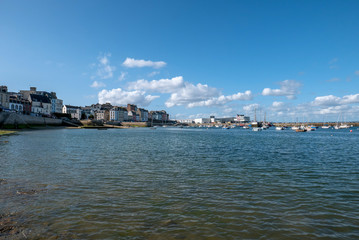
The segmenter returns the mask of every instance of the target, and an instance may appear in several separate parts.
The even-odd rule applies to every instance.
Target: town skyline
[[[359,18],[356,13],[359,6],[358,1],[329,1],[325,3],[308,1],[286,3],[259,1],[251,2],[229,1],[225,4],[214,1],[203,3],[190,1],[172,2],[159,1],[153,2],[142,1],[122,2],[52,2],[40,1],[15,3],[11,1],[1,1],[0,6],[0,85],[7,85],[10,91],[18,91],[33,86],[55,92],[64,100],[64,105],[84,106],[96,103],[118,105],[135,104],[143,108],[167,110],[173,119],[192,119],[211,116],[225,117],[243,114],[253,117],[255,108],[259,119],[266,115],[267,121],[337,121],[340,115],[348,121],[359,120],[359,90],[358,32]]]

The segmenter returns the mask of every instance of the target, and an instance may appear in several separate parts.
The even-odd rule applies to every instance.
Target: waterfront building
[[[93,111],[96,111],[101,110],[101,104],[97,103],[98,104],[93,104],[90,106]]]
[[[32,111],[32,106],[30,101],[26,99],[23,99],[22,97],[21,101],[23,106],[23,114],[30,115]]]
[[[165,112],[167,111],[162,110],[160,111],[150,111],[149,116],[150,119],[156,121],[160,121],[165,122],[169,120],[169,115]]]
[[[66,114],[70,114],[72,118],[80,120],[81,119],[82,111],[81,107],[77,106],[67,105],[63,105],[62,112],[62,113]]]
[[[97,110],[95,113],[95,118],[96,120],[100,120],[105,121],[105,122],[110,120],[110,111],[108,110],[102,109],[104,110]]]
[[[137,106],[133,104],[127,104],[127,111],[132,111],[136,112],[137,110]]]
[[[196,118],[198,119],[194,119],[194,122],[197,124],[201,124],[210,123],[211,121],[211,119],[209,118]]]
[[[142,108],[138,108],[136,113],[139,115],[139,121],[143,122],[147,122],[148,120],[148,110]]]
[[[128,115],[128,121],[130,121],[134,122],[138,121],[139,117],[137,119],[136,112],[134,111],[127,111]]]
[[[51,99],[51,112],[54,113],[62,113],[63,101],[63,100],[55,98]]]
[[[101,105],[101,110],[106,110],[110,111],[113,107],[110,103],[106,103]]]
[[[250,121],[250,117],[242,115],[237,114],[235,121],[241,123],[249,123]]]
[[[9,97],[8,90],[7,86],[0,86],[0,107],[8,109],[9,107],[10,100]]]
[[[20,90],[19,94],[25,99],[29,99],[29,98],[31,94],[44,96],[50,99],[51,107],[50,113],[62,113],[63,101],[63,100],[57,98],[57,96],[56,92],[38,91],[36,87],[30,87],[30,90]]]
[[[95,113],[93,108],[90,106],[84,106],[86,107],[81,107],[82,114],[80,115],[85,115],[87,120],[88,119],[89,119],[91,115],[94,119],[95,115]]]
[[[191,119],[184,119],[182,120],[177,120],[177,122],[182,123],[191,124],[195,122]]]
[[[119,121],[128,121],[128,113],[127,108],[123,107],[119,107]]]
[[[119,121],[119,114],[120,110],[119,112],[119,107],[114,107],[110,110],[109,114],[110,112],[110,121]]]
[[[21,100],[21,99],[16,96],[10,96],[9,99],[9,108],[10,110],[15,111],[21,113],[23,112],[23,104]]]
[[[28,99],[31,103],[31,111],[33,114],[50,115],[51,111],[51,101],[47,96],[35,94],[30,94]]]
[[[216,117],[215,122],[220,123],[231,123],[235,122],[235,117],[228,117],[224,118],[217,118]]]

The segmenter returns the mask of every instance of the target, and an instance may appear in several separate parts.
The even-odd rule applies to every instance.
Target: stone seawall
[[[62,120],[60,119],[46,118],[27,115],[18,114],[16,113],[0,112],[0,128],[25,128],[33,126],[44,126],[48,125],[55,126],[61,126],[62,124]]]
[[[151,123],[145,122],[122,122],[121,124],[122,126],[135,127],[149,127]]]

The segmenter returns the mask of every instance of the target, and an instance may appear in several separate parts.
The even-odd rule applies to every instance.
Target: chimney
[[[36,92],[36,87],[30,87],[30,91],[32,91]]]

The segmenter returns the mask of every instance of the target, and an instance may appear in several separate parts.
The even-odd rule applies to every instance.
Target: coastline
[[[17,132],[18,131],[14,131],[4,130],[0,129],[0,136],[13,134]]]

